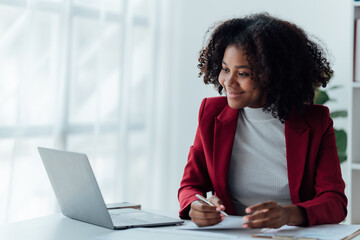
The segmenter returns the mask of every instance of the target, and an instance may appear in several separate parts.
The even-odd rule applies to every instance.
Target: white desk
[[[216,234],[225,234],[230,237],[231,236],[238,237],[238,239],[247,239],[255,240],[251,236],[260,231],[256,229],[244,230],[210,231],[215,235],[212,237],[201,235],[201,231],[192,231],[176,230],[176,226],[153,228],[146,229],[136,228],[125,230],[112,230],[85,223],[78,221],[72,220],[59,214],[49,216],[0,226],[0,239],[3,240],[82,240],[90,240],[104,235],[105,234],[109,234],[107,240],[119,240],[123,239],[130,240],[142,240],[153,239],[160,240],[165,239],[178,240],[176,239],[186,240],[190,239],[203,240],[220,239]],[[352,239],[360,240],[360,236]]]
[[[126,230],[113,230],[85,223],[67,218],[60,214],[19,222],[4,225],[0,225],[0,239],[3,240],[78,240],[90,240],[99,236],[110,233],[117,234],[112,238],[117,239],[123,239],[130,240],[134,239],[138,240],[155,239],[159,240],[167,238],[170,233],[154,232],[155,228],[149,228],[150,232],[145,231],[140,228],[134,228]],[[172,232],[171,240],[180,239],[184,240],[191,239],[209,239],[209,237],[202,237],[193,231],[190,232],[195,234],[189,234],[189,231],[181,230],[176,231],[181,231],[179,236],[175,235],[176,233]],[[231,235],[236,234],[236,236],[242,235],[246,239],[252,239],[251,234],[259,230],[248,230],[239,232],[237,229],[231,232]],[[166,230],[176,230],[177,226],[171,226],[167,227],[160,227],[155,229]]]
[[[94,236],[101,235],[107,233],[112,232],[112,230],[88,224],[82,222],[69,219],[59,214],[46,217],[38,218],[30,220],[8,224],[0,226],[0,239],[3,240],[26,240],[24,239],[33,240],[79,240],[87,240],[93,238]]]

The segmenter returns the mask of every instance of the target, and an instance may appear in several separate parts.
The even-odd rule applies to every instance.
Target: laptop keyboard
[[[142,211],[134,209],[128,208],[124,208],[126,209],[117,209],[109,210],[110,215],[113,222],[114,226],[133,225],[142,225],[158,223],[171,220],[169,218],[159,215]]]

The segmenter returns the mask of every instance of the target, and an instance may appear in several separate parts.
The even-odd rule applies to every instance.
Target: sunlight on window
[[[0,223],[9,222],[51,214],[59,211],[51,186],[37,151],[37,146],[49,147],[87,153],[101,189],[107,202],[122,201],[131,201],[138,202],[145,197],[147,187],[146,182],[149,177],[149,135],[147,114],[151,107],[149,97],[154,96],[152,87],[154,63],[154,27],[149,22],[154,13],[148,0],[76,0],[72,1],[52,0],[43,1],[34,0],[28,6],[24,0],[12,5],[9,1],[0,0],[0,111],[0,219]],[[139,186],[136,192],[125,186],[125,174],[128,179],[127,185],[135,184]]]

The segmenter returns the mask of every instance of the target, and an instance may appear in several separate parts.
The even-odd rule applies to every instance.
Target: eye
[[[237,74],[241,77],[247,77],[251,74],[244,72],[240,72]]]
[[[222,69],[221,70],[227,73],[229,72],[229,69],[225,68],[227,67],[222,67]]]

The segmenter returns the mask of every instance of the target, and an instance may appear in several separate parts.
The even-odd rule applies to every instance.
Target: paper
[[[202,230],[202,229],[206,230],[213,229],[238,229],[242,228],[243,221],[243,217],[239,216],[227,216],[223,221],[218,224],[211,226],[202,227],[198,227],[195,223],[191,222],[187,223],[187,224],[180,227],[177,229],[189,230],[193,230],[197,229]]]
[[[344,239],[360,229],[360,225],[331,224],[324,225],[320,225],[304,228],[300,227],[288,226],[284,226],[278,229],[271,229],[265,232],[260,234],[256,234],[257,237],[275,237],[273,236],[281,237],[304,238],[322,240],[335,240]]]

